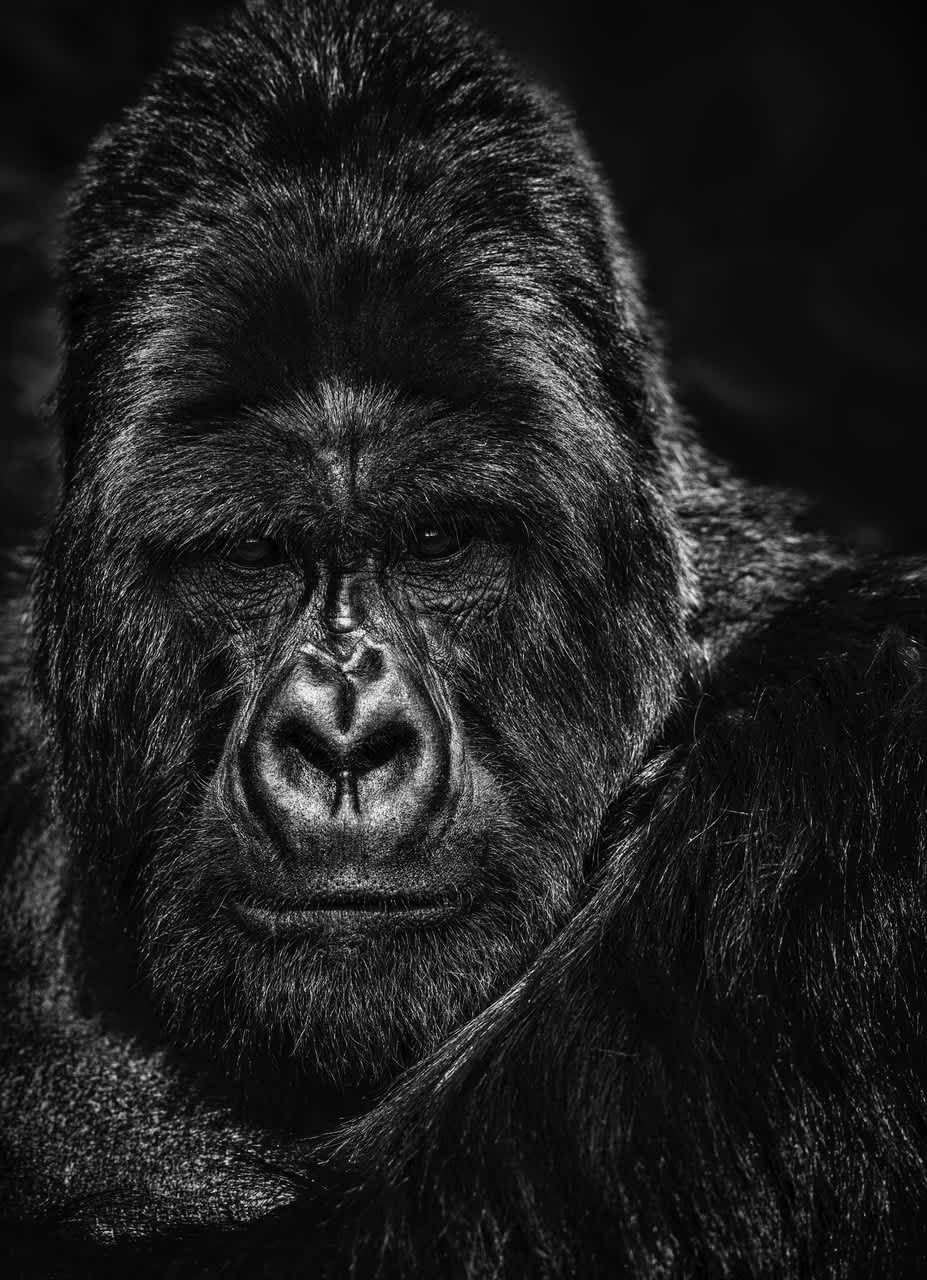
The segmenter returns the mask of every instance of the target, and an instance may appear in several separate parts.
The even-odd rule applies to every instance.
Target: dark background
[[[865,548],[927,549],[927,505],[924,500],[925,320],[927,199],[921,189],[924,160],[924,52],[914,8],[812,4],[793,10],[787,6],[596,3],[586,0],[472,0],[467,7],[542,80],[565,93],[600,158],[641,257],[650,299],[662,317],[678,392],[715,443],[757,477],[799,485],[820,499],[825,520]],[[54,378],[54,328],[49,263],[54,223],[69,175],[95,131],[135,95],[179,24],[222,7],[213,0],[35,0],[8,8],[0,25],[0,542],[32,538],[53,496],[52,443],[40,407]]]

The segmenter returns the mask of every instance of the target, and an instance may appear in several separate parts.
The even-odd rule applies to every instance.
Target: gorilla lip
[[[436,923],[458,913],[465,903],[460,893],[440,895],[381,893],[353,891],[318,895],[299,906],[236,902],[230,905],[232,912],[249,931],[275,937],[296,937],[319,928],[425,924]]]

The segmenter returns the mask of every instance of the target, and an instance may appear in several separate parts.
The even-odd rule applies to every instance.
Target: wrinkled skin
[[[860,565],[818,531],[803,504],[733,477],[677,419],[619,230],[593,166],[564,113],[462,24],[416,5],[256,2],[183,42],[137,106],[99,140],[79,176],[63,236],[62,501],[35,576],[28,635],[8,641],[10,848],[2,881],[3,978],[10,1037],[0,1070],[8,1176],[0,1183],[17,1259],[40,1274],[150,1268],[151,1274],[478,1276],[917,1273],[923,1188],[918,963],[922,942],[922,581],[918,564]]]

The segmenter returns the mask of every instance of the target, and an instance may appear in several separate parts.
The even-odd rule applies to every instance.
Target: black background
[[[563,92],[600,158],[641,258],[650,299],[662,317],[678,393],[716,443],[756,477],[800,485],[817,496],[834,527],[867,548],[927,549],[924,485],[927,196],[921,191],[924,156],[924,48],[914,10],[893,7],[642,4],[473,0],[467,7],[540,79]],[[52,441],[40,407],[54,379],[54,324],[49,263],[54,224],[68,178],[94,132],[137,93],[147,71],[162,58],[178,25],[222,7],[211,0],[35,0],[9,9],[0,20],[0,534],[5,545],[34,537],[53,497]]]

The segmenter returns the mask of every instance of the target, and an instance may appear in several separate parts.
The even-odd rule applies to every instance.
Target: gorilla
[[[24,601],[9,611],[4,654],[6,795],[0,927],[5,1025],[0,1073],[2,1219],[15,1274],[288,1277],[852,1277],[921,1275],[927,1262],[927,818],[924,565],[859,555],[818,527],[810,501],[747,482],[706,448],[674,403],[631,258],[602,180],[568,114],[464,21],[412,0],[251,0],[184,38],[138,102],[95,143],[74,187],[61,244],[60,504]]]

